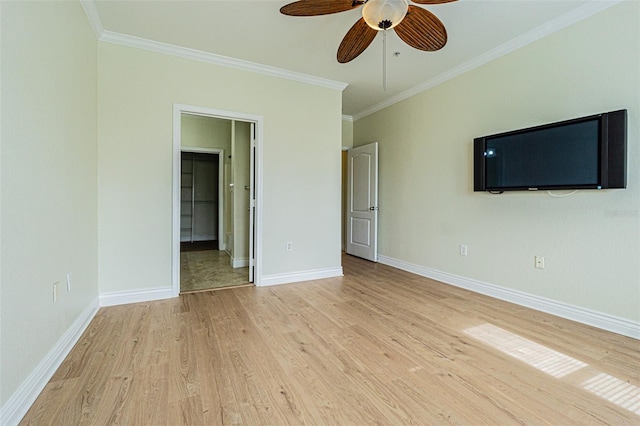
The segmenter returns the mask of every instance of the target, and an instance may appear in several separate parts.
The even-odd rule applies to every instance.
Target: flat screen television
[[[487,136],[474,139],[474,191],[485,191],[496,192],[524,190],[587,189],[626,188],[627,110],[615,111]]]

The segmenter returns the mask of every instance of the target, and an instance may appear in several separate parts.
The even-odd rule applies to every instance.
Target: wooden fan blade
[[[447,41],[447,32],[442,22],[433,14],[429,11],[416,6],[410,5],[406,16],[394,29],[399,37],[407,44],[417,49],[427,51],[436,51],[444,47]]]
[[[363,17],[352,26],[343,39],[338,49],[337,56],[338,63],[346,63],[354,59],[362,53],[371,43],[377,34],[377,31],[368,26]]]
[[[441,4],[453,2],[458,0],[411,0],[414,2],[420,4],[429,4],[427,5]]]
[[[291,16],[316,16],[336,13],[350,10],[362,5],[364,1],[344,0],[299,0],[284,6],[280,9],[280,13]]]

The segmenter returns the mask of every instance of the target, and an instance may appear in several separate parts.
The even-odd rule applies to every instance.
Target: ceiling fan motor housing
[[[363,17],[368,26],[378,31],[391,29],[400,23],[404,18],[408,9],[408,0],[369,0],[364,4],[362,11]]]

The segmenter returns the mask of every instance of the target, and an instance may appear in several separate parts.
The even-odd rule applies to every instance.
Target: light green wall
[[[84,310],[97,305],[98,291],[97,262],[97,151],[96,80],[97,42],[79,2],[1,2],[1,102],[4,107],[1,113],[1,238],[0,365],[0,406],[4,406],[7,401]],[[53,284],[60,281],[57,303],[53,304]],[[72,292],[66,292],[66,275],[72,273]]]
[[[353,147],[353,133],[354,123],[352,120],[348,120],[342,119],[342,149]]]
[[[640,3],[631,1],[618,5],[461,76],[356,122],[354,126],[355,146],[372,141],[380,141],[380,201],[379,254],[421,266],[521,291],[635,321],[640,320],[640,130]],[[622,108],[629,109],[628,188],[624,190],[584,190],[566,198],[552,198],[545,193],[511,192],[499,196],[473,192],[472,142],[474,137]],[[534,255],[546,256],[546,270],[534,269]],[[459,256],[459,244],[468,244],[469,256]]]
[[[183,114],[181,120],[181,146],[185,148],[197,148],[222,149],[225,151],[225,155],[229,155],[231,143],[231,120],[193,115]]]
[[[172,112],[174,103],[263,116],[264,120],[263,220],[262,237],[263,244],[262,275],[274,275],[328,268],[340,268],[340,187],[341,91],[334,90],[131,48],[100,42],[98,47],[99,183],[99,279],[101,292],[116,292],[156,288],[169,288],[171,284]],[[294,252],[286,252],[286,241],[294,242]]]

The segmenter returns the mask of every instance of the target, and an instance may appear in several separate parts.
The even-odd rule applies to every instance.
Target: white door
[[[369,144],[348,150],[347,201],[347,230],[346,253],[372,261],[377,261],[377,230],[378,208],[378,142]]]
[[[249,238],[249,282],[254,283],[255,254],[255,210],[256,206],[255,187],[255,162],[256,142],[257,138],[256,131],[256,123],[251,122],[250,156],[249,203],[249,232],[248,230]]]

